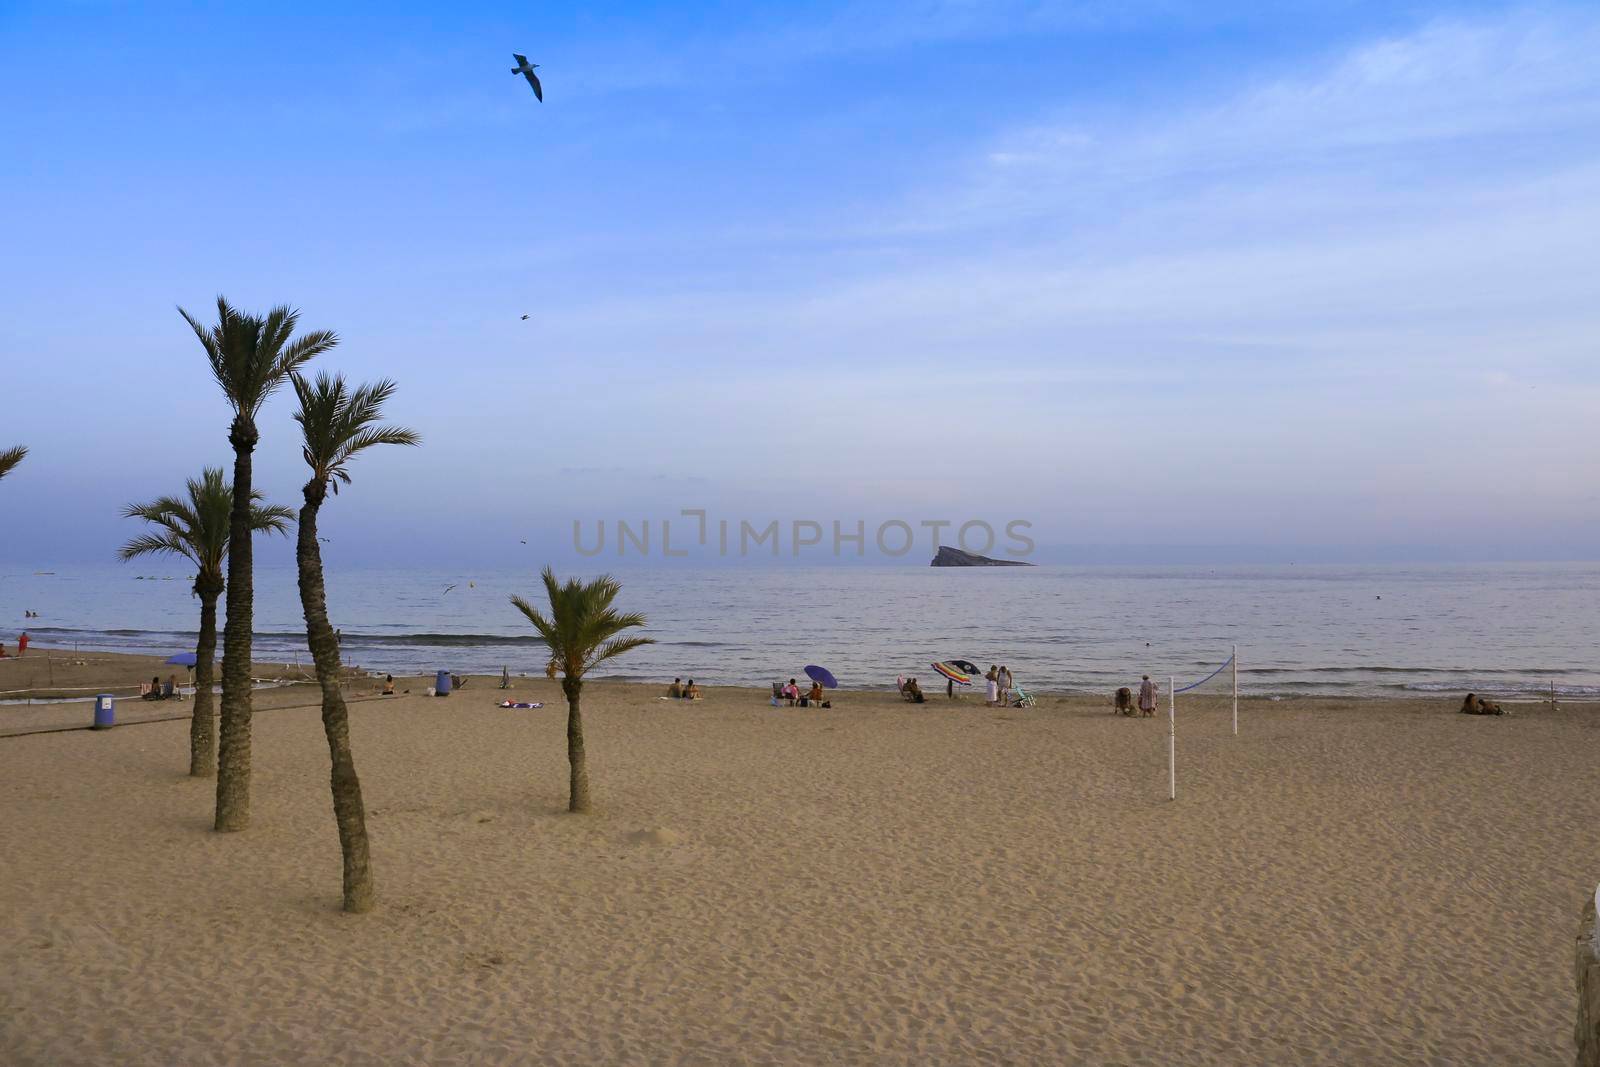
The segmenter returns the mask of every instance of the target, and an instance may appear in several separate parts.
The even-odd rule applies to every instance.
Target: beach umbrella
[[[979,667],[969,661],[958,659],[943,661],[958,669],[969,676],[973,675],[977,675],[982,673]]]
[[[806,665],[803,672],[813,680],[821,683],[824,688],[832,689],[837,687],[837,681],[829,671],[822,667],[814,665]]]
[[[180,665],[192,668],[197,664],[197,653],[193,652],[180,652],[168,658],[165,663],[171,665]]]
[[[934,670],[952,682],[965,686],[971,684],[971,679],[969,675],[958,668],[952,663],[944,662],[935,662],[930,665]]]

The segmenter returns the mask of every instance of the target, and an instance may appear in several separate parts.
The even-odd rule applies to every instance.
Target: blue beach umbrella
[[[832,674],[823,667],[815,665],[806,665],[803,672],[813,680],[822,684],[824,688],[832,689],[837,687],[838,683]]]
[[[165,663],[171,665],[180,665],[192,668],[197,665],[197,653],[193,652],[180,652],[168,658]]]

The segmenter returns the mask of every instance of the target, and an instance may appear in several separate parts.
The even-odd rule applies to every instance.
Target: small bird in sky
[[[525,545],[528,543],[525,539],[520,541],[521,544]]]
[[[323,543],[331,543],[331,539],[326,537],[321,537],[319,536],[318,540]]]
[[[451,584],[445,588],[441,596],[448,594],[452,590],[458,586],[455,584]]]
[[[537,76],[534,72],[539,64],[530,64],[527,58],[520,54],[513,53],[514,59],[518,61],[518,66],[512,69],[510,73],[523,75],[531,86],[538,100],[542,103],[542,86]]]
[[[521,320],[524,321],[528,320],[531,316],[527,314],[523,314],[521,317]]]

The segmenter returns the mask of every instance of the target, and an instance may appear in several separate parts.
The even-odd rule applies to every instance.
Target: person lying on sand
[[[1505,713],[1501,705],[1487,701],[1475,694],[1468,693],[1458,711],[1463,714],[1484,715],[1504,715]]]

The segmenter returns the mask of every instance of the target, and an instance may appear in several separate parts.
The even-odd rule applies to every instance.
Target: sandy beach
[[[188,779],[183,720],[0,739],[0,1063],[21,1064],[595,1062],[808,1063],[1563,1064],[1572,1058],[1571,940],[1593,881],[1595,705],[1518,705],[1506,719],[1457,716],[1450,701],[1244,701],[1240,737],[1230,737],[1225,703],[1213,697],[1181,705],[1178,802],[1166,800],[1166,721],[1115,719],[1103,699],[1045,696],[1036,709],[988,709],[977,699],[912,708],[888,694],[842,693],[834,710],[773,708],[755,691],[714,689],[695,705],[659,700],[657,688],[591,682],[584,697],[595,814],[565,815],[564,707],[555,683],[518,678],[515,696],[546,702],[543,710],[501,711],[493,680],[479,678],[445,700],[413,695],[352,704],[353,741],[370,815],[380,907],[364,917],[339,912],[339,862],[319,717],[308,687],[265,693],[254,726],[254,827],[240,835],[211,833],[212,781]],[[98,656],[68,678],[149,675],[145,662]],[[0,732],[31,716],[87,717],[84,704],[0,708]]]

